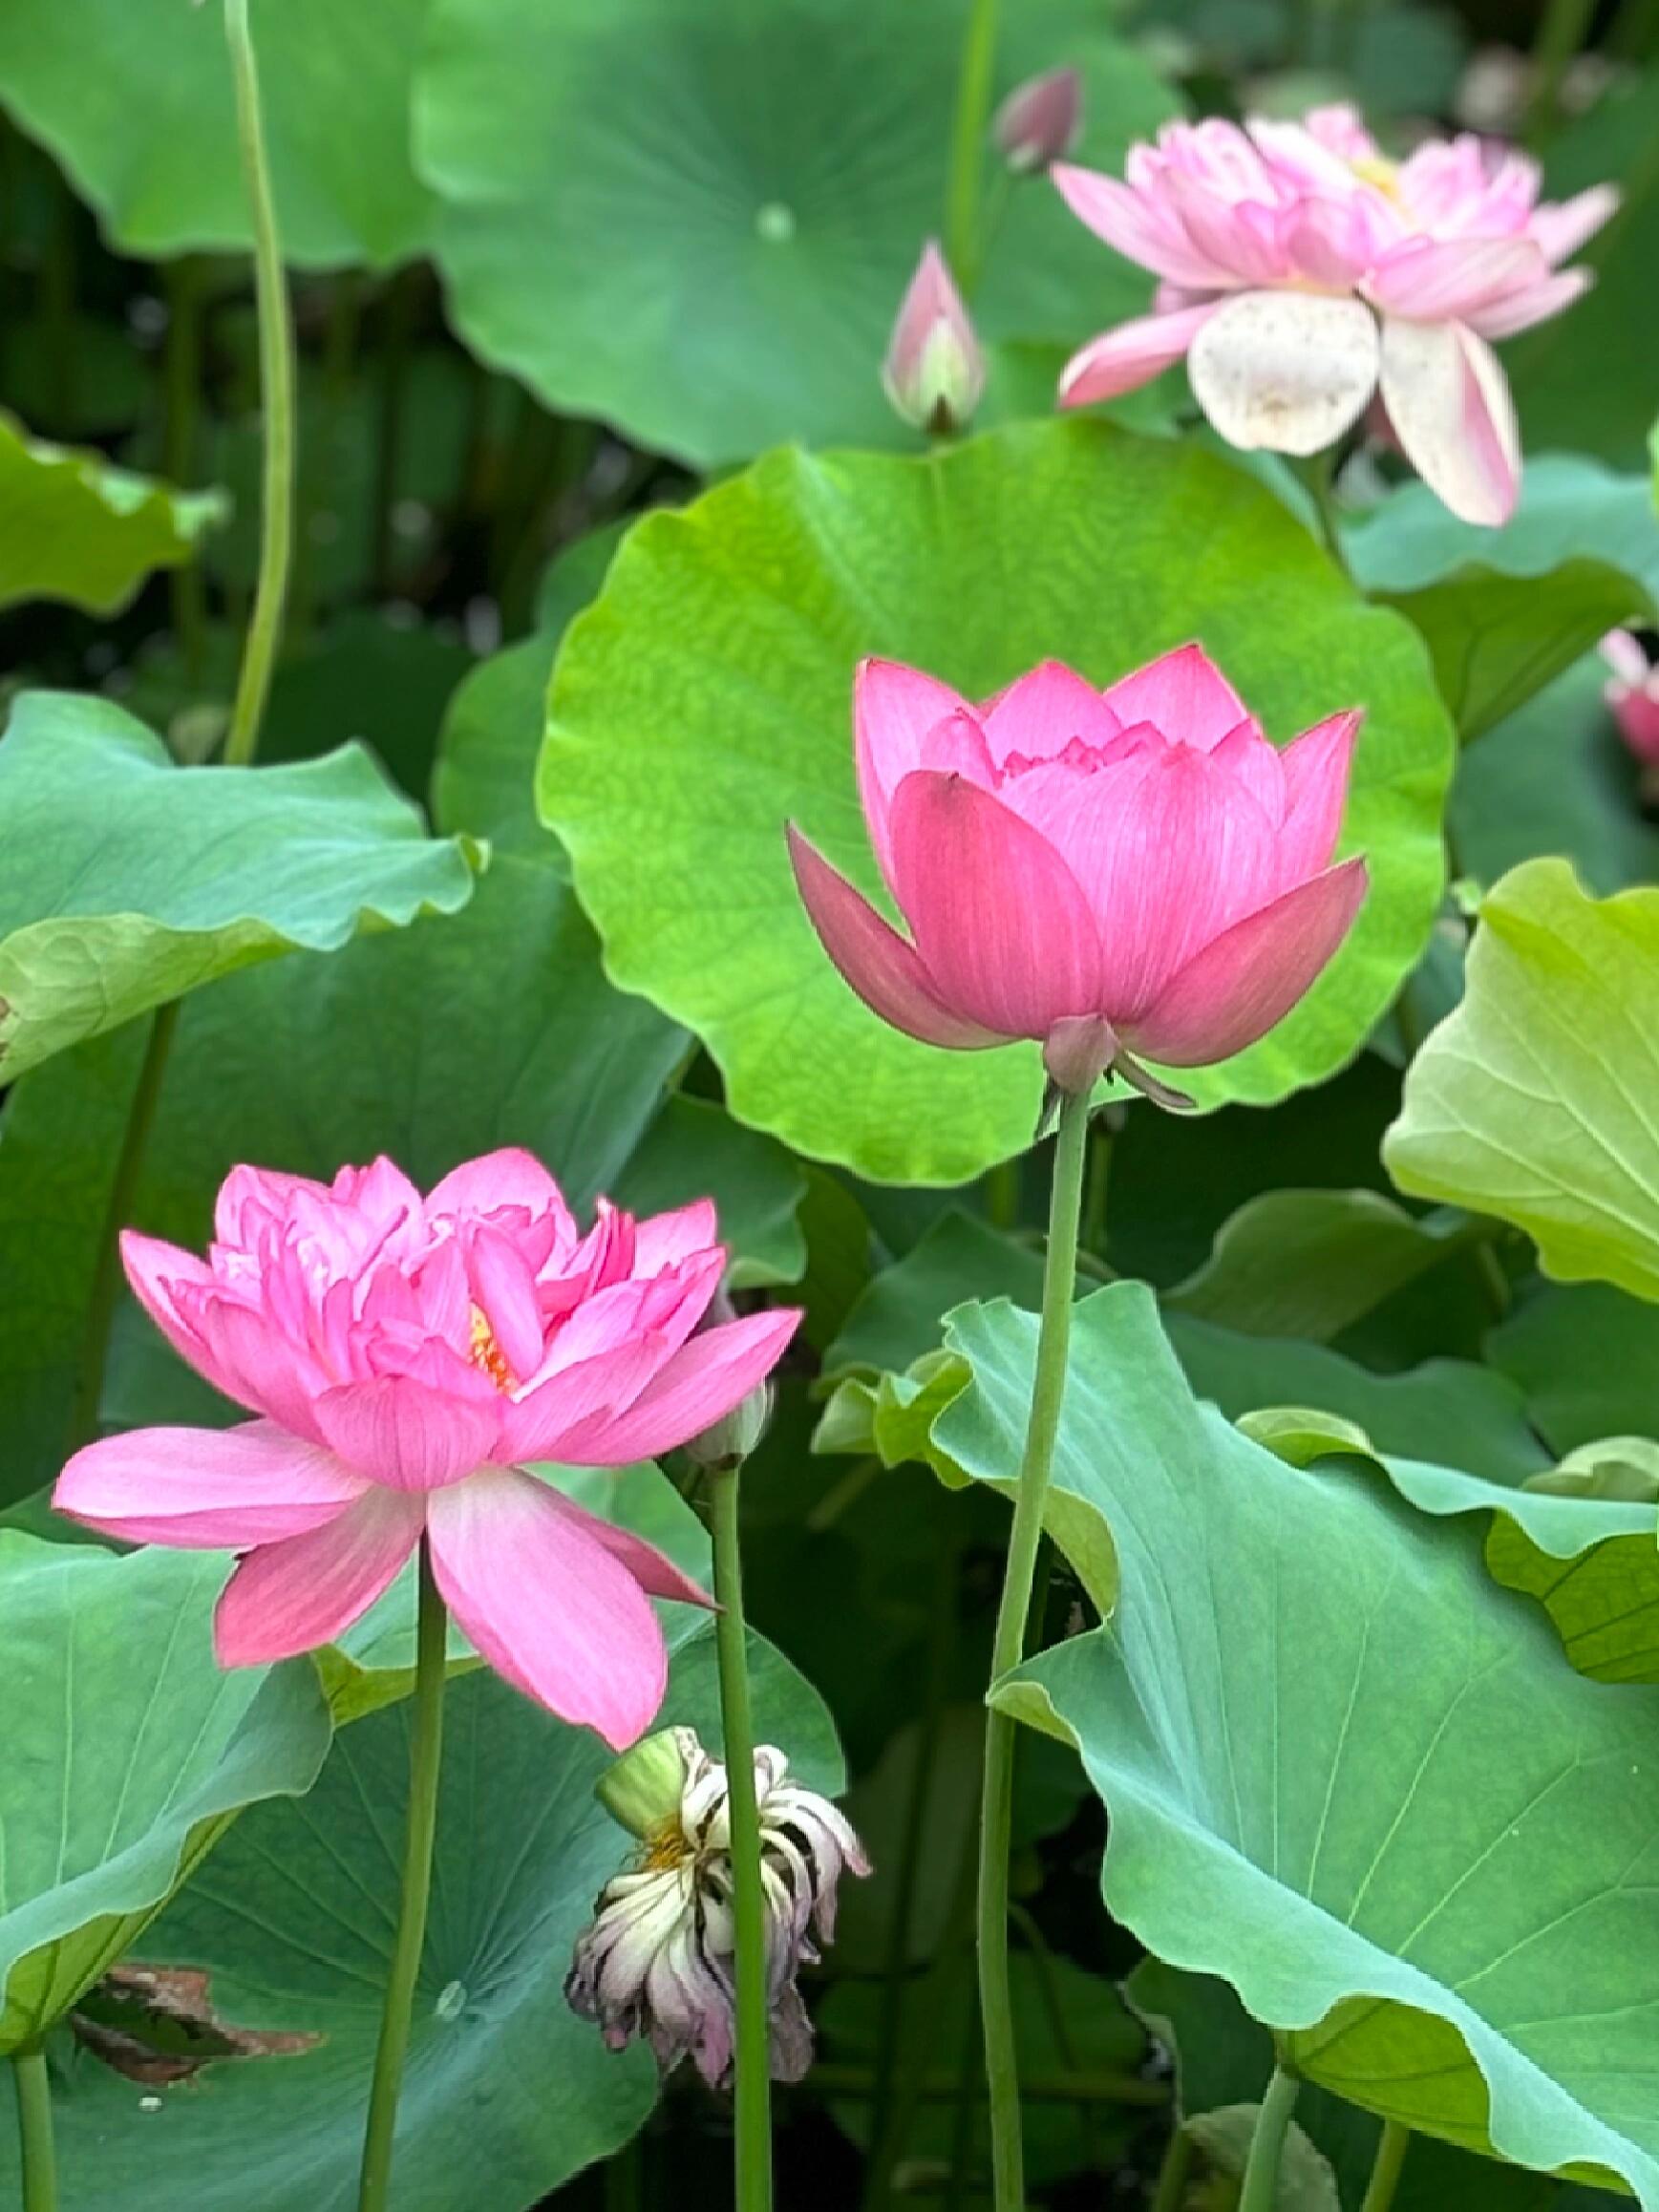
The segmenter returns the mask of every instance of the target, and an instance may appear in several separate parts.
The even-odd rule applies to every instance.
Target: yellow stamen
[[[670,1821],[655,1830],[647,1840],[641,1869],[653,1873],[672,1870],[682,1864],[691,1854],[691,1847],[677,1823]]]
[[[1380,155],[1362,157],[1351,161],[1350,165],[1356,177],[1363,182],[1368,183],[1396,204],[1403,203],[1398,180],[1398,164]]]
[[[487,1373],[500,1391],[509,1392],[514,1386],[514,1378],[489,1320],[477,1305],[472,1305],[469,1356],[472,1363]]]

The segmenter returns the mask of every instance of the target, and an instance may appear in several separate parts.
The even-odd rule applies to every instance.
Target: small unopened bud
[[[993,127],[994,141],[1010,170],[1022,177],[1046,168],[1071,152],[1079,133],[1082,112],[1082,81],[1074,68],[1060,68],[1027,80],[1012,91],[998,109]]]
[[[762,1381],[730,1412],[686,1443],[684,1450],[694,1464],[707,1469],[728,1471],[737,1466],[756,1450],[770,1419],[772,1401],[770,1384]],[[717,1289],[699,1326],[705,1329],[728,1323],[737,1317],[728,1294]]]
[[[896,319],[883,372],[885,391],[896,411],[909,423],[938,436],[963,429],[971,418],[984,390],[986,370],[983,353],[965,305],[935,241],[926,245]]]
[[[681,1738],[690,1733],[669,1728],[646,1736],[608,1767],[596,1784],[596,1796],[618,1823],[642,1841],[649,1841],[678,1821],[687,1775],[687,1755]]]
[[[1641,644],[1628,630],[1616,629],[1604,636],[1599,649],[1611,673],[1603,694],[1627,747],[1645,770],[1644,796],[1651,800],[1650,784],[1659,766],[1659,668],[1650,667]]]

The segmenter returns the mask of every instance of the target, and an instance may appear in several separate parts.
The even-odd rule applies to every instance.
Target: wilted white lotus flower
[[[726,1768],[708,1755],[693,1729],[674,1727],[649,1737],[609,1769],[598,1791],[608,1810],[640,1840],[641,1849],[597,1898],[593,1920],[579,1938],[564,1992],[574,2011],[599,2025],[607,2047],[620,2050],[636,2036],[648,2039],[665,2074],[688,2054],[710,2086],[726,2086],[732,2074],[734,2019],[733,1882]],[[843,1869],[861,1877],[871,1871],[856,1835],[832,1801],[789,1780],[787,1756],[774,1746],[759,1746],[754,1756],[767,1918],[772,2074],[786,2083],[801,2079],[812,2061],[813,2032],[795,1977],[832,1937],[838,1886]]]

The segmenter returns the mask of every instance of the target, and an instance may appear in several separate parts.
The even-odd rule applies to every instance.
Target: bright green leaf
[[[1600,903],[1586,896],[1564,862],[1544,859],[1518,868],[1487,894],[1470,956],[1464,1003],[1432,1036],[1408,1073],[1401,1117],[1386,1139],[1385,1159],[1401,1189],[1499,1215],[1535,1236],[1545,1270],[1563,1279],[1600,1278],[1647,1298],[1659,1298],[1659,1132],[1647,1102],[1659,1100],[1659,893],[1635,889]]]
[[[1407,2125],[1538,2168],[1622,2179],[1648,2202],[1659,2201],[1659,2057],[1649,2027],[1659,1940],[1648,1895],[1659,1856],[1659,1693],[1589,1683],[1564,1667],[1546,1621],[1487,1579],[1475,1537],[1428,1523],[1371,1474],[1306,1474],[1286,1465],[1191,1400],[1140,1287],[1114,1285],[1079,1306],[1053,1480],[1077,1511],[1110,1521],[1121,1553],[1122,1599],[1111,1625],[1028,1661],[995,1694],[1008,1711],[1075,1741],[1111,1818],[1102,1885],[1109,1907],[1153,1952],[1230,1981],[1302,2075]],[[939,1442],[972,1475],[1006,1488],[1018,1466],[1035,1353],[1035,1320],[997,1305],[958,1313],[949,1341],[973,1368],[974,1386],[939,1422]]]
[[[29,438],[14,419],[0,414],[0,607],[37,598],[62,600],[102,613],[113,612],[129,600],[153,569],[177,566],[192,558],[202,533],[223,518],[223,502],[217,494],[186,494],[112,466],[101,454],[68,450]]]
[[[426,913],[454,913],[470,896],[473,878],[463,844],[426,839],[418,817],[356,749],[293,767],[178,769],[151,733],[107,701],[37,691],[17,700],[0,754],[0,840],[10,859],[0,889],[0,1051],[9,1081],[60,1051],[232,970],[292,949],[336,949],[359,929],[404,925]]]
[[[0,2053],[34,2040],[131,1945],[244,1807],[262,1799],[301,1797],[315,1778],[330,1745],[330,1721],[311,1663],[222,1671],[212,1655],[210,1615],[229,1564],[225,1555],[146,1550],[119,1560],[97,1546],[50,1543],[0,1531],[0,1663],[7,1684],[6,1749],[0,1777]]]
[[[1451,738],[1408,625],[1361,604],[1270,494],[1210,455],[1075,421],[1014,427],[922,460],[776,454],[681,513],[647,517],[618,552],[605,589],[560,652],[541,776],[541,809],[571,851],[579,894],[600,926],[609,972],[694,1029],[722,1069],[735,1116],[877,1180],[957,1181],[1029,1144],[1041,1085],[1035,1049],[944,1053],[890,1032],[860,1004],[826,959],[799,905],[780,830],[791,816],[868,886],[877,881],[854,789],[849,703],[856,660],[872,651],[917,663],[982,697],[1050,653],[1106,682],[1203,627],[1205,643],[1279,741],[1351,699],[1369,707],[1343,840],[1372,860],[1372,892],[1352,938],[1308,997],[1271,1036],[1223,1068],[1191,1076],[1201,1103],[1268,1102],[1329,1074],[1352,1053],[1423,946],[1440,884],[1438,809]]]

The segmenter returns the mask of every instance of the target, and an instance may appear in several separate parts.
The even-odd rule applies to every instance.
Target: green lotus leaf
[[[187,494],[111,465],[101,454],[68,450],[30,438],[14,419],[0,414],[0,607],[35,598],[62,600],[105,614],[123,606],[154,569],[178,566],[193,557],[202,535],[223,518],[224,504],[218,493]]]

